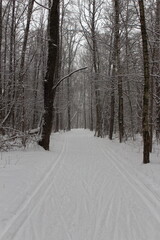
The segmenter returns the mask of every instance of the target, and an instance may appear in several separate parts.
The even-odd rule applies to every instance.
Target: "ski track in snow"
[[[32,215],[32,213],[36,207],[38,202],[42,201],[49,190],[52,183],[52,180],[54,172],[60,161],[62,161],[63,155],[65,151],[66,143],[66,139],[60,153],[56,160],[50,169],[44,176],[44,177],[38,185],[34,191],[31,195],[27,197],[26,201],[20,207],[16,214],[13,216],[0,234],[0,240],[8,240],[13,239],[19,230],[19,229],[23,228],[23,226],[28,218]]]
[[[114,152],[113,145],[108,142],[102,144],[103,139],[94,138],[92,134],[88,131],[80,130],[75,130],[64,134],[65,142],[63,147],[56,161],[32,194],[24,203],[14,217],[10,221],[2,233],[0,233],[0,240],[97,240],[156,240],[160,239],[160,200],[158,195],[143,182],[141,180],[141,174],[132,169],[130,165],[126,163],[118,153]]]
[[[114,152],[109,150],[110,151],[104,152],[106,151],[102,150],[105,156],[110,157],[110,160],[112,160],[112,164],[114,164],[115,168],[117,168],[120,173],[128,183],[133,189],[136,193],[137,192],[147,206],[154,215],[158,222],[160,223],[160,216],[155,208],[155,206],[156,204],[159,208],[160,210],[160,201],[159,197],[144,184],[136,178],[136,176],[131,174],[130,172],[125,169],[121,163],[121,159],[119,159]],[[131,168],[130,171],[132,171]]]

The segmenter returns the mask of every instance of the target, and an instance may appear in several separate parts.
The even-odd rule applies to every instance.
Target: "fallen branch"
[[[27,145],[27,143],[33,142],[37,142],[39,137],[38,132],[39,134],[39,128],[35,129],[33,129],[29,131],[27,131],[23,134],[24,133],[17,134],[9,137],[8,135],[8,137],[4,136],[6,137],[1,137],[0,140],[0,150],[2,151],[6,151],[10,149],[14,149],[13,148],[18,146],[19,147],[26,147]]]
[[[59,80],[55,86],[53,86],[52,90],[55,91],[58,86],[59,86],[61,82],[65,80],[67,78],[68,78],[75,73],[79,71],[87,69],[89,67],[85,67],[78,69],[72,72],[65,76],[61,79]]]
[[[6,142],[8,142],[19,138],[20,139],[25,136],[22,135],[18,135],[20,136],[16,135],[2,140],[0,141],[0,145]]]

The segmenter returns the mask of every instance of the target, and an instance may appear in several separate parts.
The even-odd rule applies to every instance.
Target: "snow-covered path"
[[[134,169],[112,147],[111,143],[106,144],[103,139],[94,138],[90,131],[77,130],[64,134],[65,140],[61,151],[56,161],[45,177],[26,201],[17,214],[12,220],[0,236],[0,240],[97,240],[155,240],[160,239],[160,202],[159,195],[152,190],[142,179],[141,174]]]

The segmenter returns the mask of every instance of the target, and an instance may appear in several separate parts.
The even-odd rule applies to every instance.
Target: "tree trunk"
[[[93,91],[92,82],[91,80],[90,87],[90,131],[93,131]]]
[[[110,120],[109,135],[109,139],[112,140],[113,136],[114,125],[115,113],[115,97],[114,84],[115,68],[115,64],[113,64],[112,76],[111,81],[111,95],[110,110]]]
[[[149,63],[148,44],[146,26],[145,15],[144,8],[144,4],[143,0],[139,0],[140,19],[141,27],[142,42],[143,48],[143,55],[144,73],[144,84],[143,103],[143,113],[142,122],[143,140],[143,163],[145,164],[150,162],[149,156],[150,150],[150,145],[149,126],[149,94],[150,76]]]
[[[7,104],[8,95],[7,88],[7,73],[6,75],[7,71],[7,54],[8,40],[8,36],[7,38],[8,34],[9,21],[10,11],[10,4],[9,2],[8,7],[6,10],[6,23],[4,31],[4,46],[3,61],[2,59],[3,65],[3,87],[4,91],[3,96],[3,108],[4,108],[2,112],[2,116],[5,117],[9,111]]]
[[[34,0],[29,0],[28,9],[27,18],[26,29],[25,27],[24,38],[23,43],[21,56],[20,69],[19,77],[20,91],[20,97],[22,108],[21,125],[22,123],[22,131],[24,134],[26,129],[25,122],[25,117],[26,119],[25,112],[25,92],[24,75],[25,59],[27,47],[28,36],[29,32],[30,25],[32,13],[34,2]],[[23,144],[24,146],[25,144],[25,137],[24,135]]]
[[[52,89],[54,85],[55,78],[54,77],[56,69],[56,66],[58,58],[58,54],[59,36],[59,0],[54,0],[51,6],[50,13],[49,11],[48,28],[48,35],[49,33],[48,40],[48,52],[47,69],[45,78],[44,83],[44,107],[45,113],[44,111],[42,130],[41,140],[39,141],[39,145],[43,147],[45,150],[49,150],[50,137],[52,129],[53,111],[53,104],[55,96],[55,91],[53,90]]]
[[[159,61],[160,51],[160,1],[158,0],[157,0],[156,5],[156,15],[155,32],[155,37],[153,53],[153,75],[155,75],[154,80],[154,81],[156,84],[156,137],[158,141],[160,137],[160,65]]]
[[[10,51],[9,68],[9,73],[8,94],[8,100],[9,104],[8,105],[11,109],[12,101],[14,101],[14,93],[15,87],[14,89],[15,81],[15,58],[14,60],[15,54],[15,9],[16,1],[13,1],[12,6],[12,17],[11,22],[12,20],[11,27],[10,45]],[[12,126],[14,129],[14,114],[13,109],[12,107],[11,116]]]
[[[113,136],[114,125],[115,111],[115,82],[116,72],[116,68],[121,68],[117,65],[119,65],[119,27],[119,0],[114,0],[114,35],[112,57],[112,69],[111,88],[111,99],[110,118],[110,126],[109,135],[109,139],[112,140]],[[118,113],[119,131],[121,128],[122,125],[123,127],[123,121],[122,123],[120,122],[121,114],[120,114],[122,106],[121,101],[122,90],[121,89],[121,81],[119,77],[118,82],[119,101],[119,109]],[[121,135],[123,135],[122,133],[120,136],[121,139]],[[123,112],[123,109],[122,110]]]
[[[116,51],[117,62],[117,66],[118,84],[118,98],[119,100],[118,105],[119,103],[118,110],[118,116],[119,134],[119,139],[120,143],[122,142],[124,134],[124,130],[123,121],[124,123],[123,116],[123,92],[122,79],[121,74],[120,57],[120,40],[119,25],[119,21],[120,11],[119,0],[115,0],[115,35],[116,47],[115,51]]]
[[[67,78],[67,130],[70,131],[71,129],[71,108],[70,93],[70,84],[71,86],[70,82],[70,78]],[[68,72],[69,74],[70,69]]]
[[[154,41],[152,49],[152,63],[151,74],[150,93],[150,113],[149,117],[150,127],[150,152],[152,152],[153,138],[153,131],[154,121],[153,117],[154,101],[154,90],[156,86],[156,136],[157,140],[159,140],[160,128],[160,106],[159,102],[160,92],[160,86],[159,82],[160,76],[160,69],[159,58],[160,50],[159,52],[160,42],[159,44],[160,38],[160,29],[159,31],[160,23],[160,16],[159,18],[160,10],[160,4],[159,0],[157,0],[156,4],[155,17],[155,22],[154,31],[155,29],[154,37]]]
[[[2,100],[3,100],[2,91],[2,0],[0,0],[0,125],[3,118],[2,113],[3,113],[3,109],[2,111],[3,107]]]
[[[96,6],[96,2],[97,1],[93,0],[92,21],[91,24],[92,44],[92,57],[93,61],[94,77],[94,89],[95,93],[96,111],[96,125],[95,134],[98,138],[99,137],[102,135],[101,116],[101,110],[100,95],[100,91],[98,83],[99,73],[98,59],[97,48],[96,33],[95,24]]]
[[[83,115],[84,129],[88,128],[87,127],[86,111],[86,83],[85,74],[84,76],[84,81],[83,85],[84,83],[83,88],[84,86],[83,91]]]

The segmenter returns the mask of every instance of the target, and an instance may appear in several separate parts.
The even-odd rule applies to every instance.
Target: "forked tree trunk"
[[[143,103],[143,113],[142,122],[143,140],[143,163],[145,164],[150,162],[149,156],[150,150],[150,145],[149,126],[149,94],[150,76],[149,63],[148,44],[146,26],[145,15],[144,8],[144,4],[143,0],[139,0],[140,19],[141,27],[142,42],[143,48],[143,54],[144,72],[144,84]]]
[[[56,66],[58,58],[58,54],[59,36],[59,0],[54,0],[51,6],[50,13],[49,11],[48,26],[48,53],[47,68],[46,75],[44,81],[44,107],[45,113],[44,111],[42,130],[41,140],[39,141],[39,145],[43,147],[45,150],[49,150],[50,137],[52,129],[53,111],[53,104],[55,96],[55,90],[54,92],[53,87],[55,84],[55,79],[54,77],[56,69]]]

